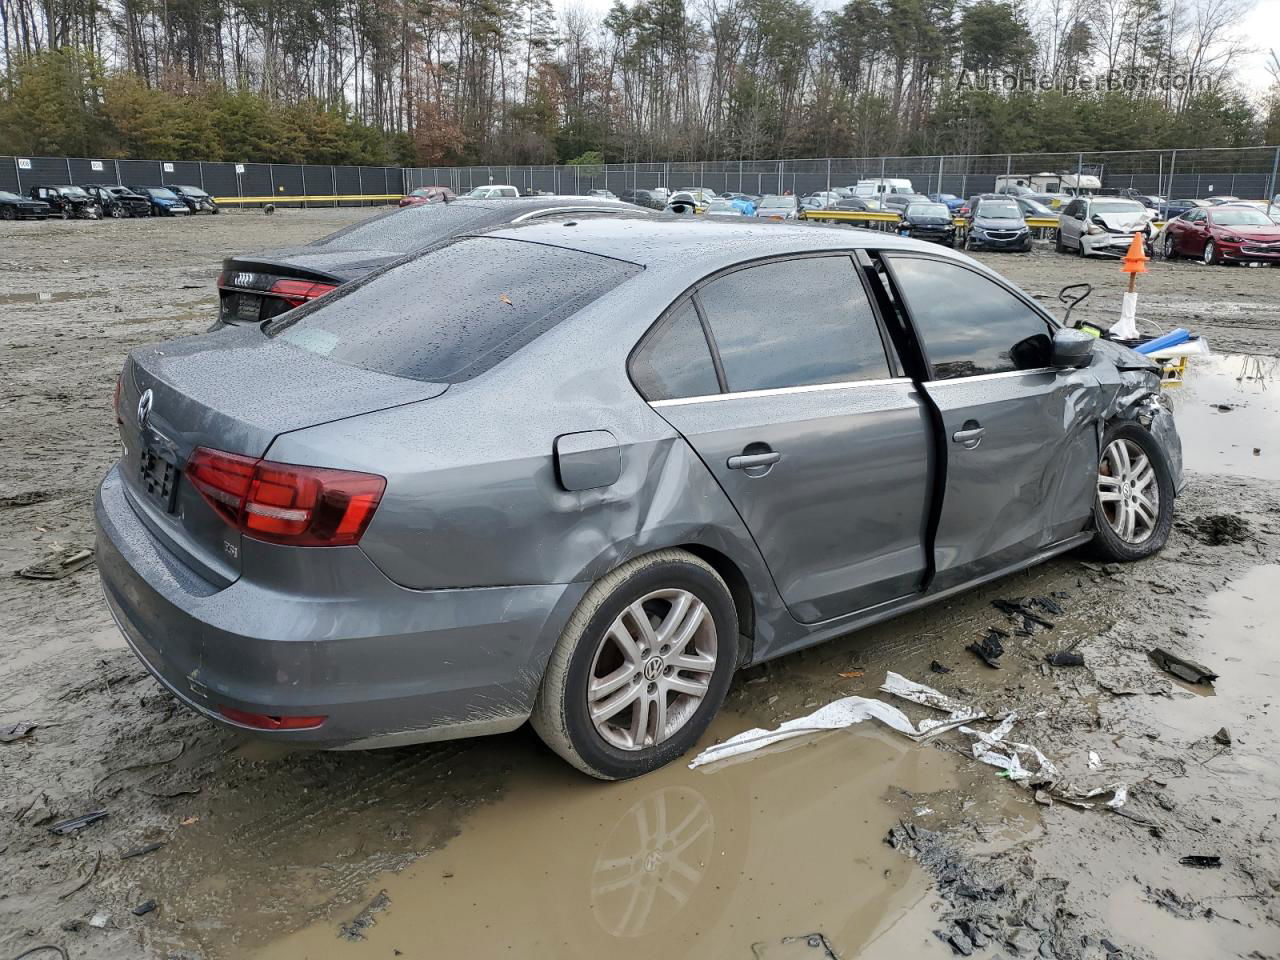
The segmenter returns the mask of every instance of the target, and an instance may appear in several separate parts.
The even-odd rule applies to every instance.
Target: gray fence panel
[[[300,196],[306,194],[304,179],[304,168],[299,165],[286,165],[276,164],[271,169],[275,196]],[[299,202],[285,205],[300,206]],[[328,193],[329,189],[325,189],[323,193]]]
[[[248,163],[244,165],[244,173],[240,176],[242,196],[274,196],[274,192],[272,164]]]
[[[161,186],[161,170],[160,163],[155,161],[117,160],[120,177],[120,183],[127,186]]]
[[[79,185],[91,183],[115,184],[115,165],[113,160],[78,158],[71,158],[70,162],[72,182]],[[93,169],[96,163],[99,169]]]
[[[218,163],[206,163],[202,164],[203,188],[214,197],[234,197],[240,195],[239,183],[234,163]]]
[[[161,171],[164,184],[200,187],[200,164],[195,161],[173,161],[161,163]]]

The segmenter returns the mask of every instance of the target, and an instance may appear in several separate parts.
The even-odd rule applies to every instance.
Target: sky
[[[1270,57],[1267,40],[1280,56],[1280,0],[1255,0],[1254,7],[1241,23],[1240,35],[1248,39],[1256,49],[1242,58],[1237,68],[1238,80],[1252,98],[1258,99],[1265,93],[1271,81],[1267,68]],[[553,0],[558,12],[577,6],[595,17],[602,17],[612,5],[612,0]],[[816,0],[815,7],[820,11],[836,9],[843,5],[843,0]]]

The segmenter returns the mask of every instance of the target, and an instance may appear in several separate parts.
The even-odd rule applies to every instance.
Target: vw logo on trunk
[[[139,400],[137,408],[137,416],[139,427],[146,427],[148,418],[153,406],[153,393],[151,389],[147,389],[142,394]]]

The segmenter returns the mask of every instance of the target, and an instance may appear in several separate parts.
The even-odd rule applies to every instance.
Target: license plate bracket
[[[175,511],[179,473],[173,453],[167,450],[149,445],[144,443],[140,452],[140,482],[145,492],[169,514]]]
[[[237,293],[236,298],[236,316],[238,320],[246,322],[258,322],[261,314],[262,298],[256,294]]]

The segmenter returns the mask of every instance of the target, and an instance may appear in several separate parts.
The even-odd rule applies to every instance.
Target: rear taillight
[[[186,473],[193,486],[224,520],[244,534],[263,541],[298,546],[340,546],[357,544],[370,522],[385,489],[385,477],[358,472],[278,463],[198,447],[187,462]]]
[[[115,416],[117,426],[123,425],[123,420],[120,413],[120,402],[122,390],[122,381],[123,371],[118,377],[115,385],[112,406]]]
[[[336,289],[336,284],[290,279],[279,279],[274,282],[270,289],[270,293],[279,296],[295,307],[324,295]]]

